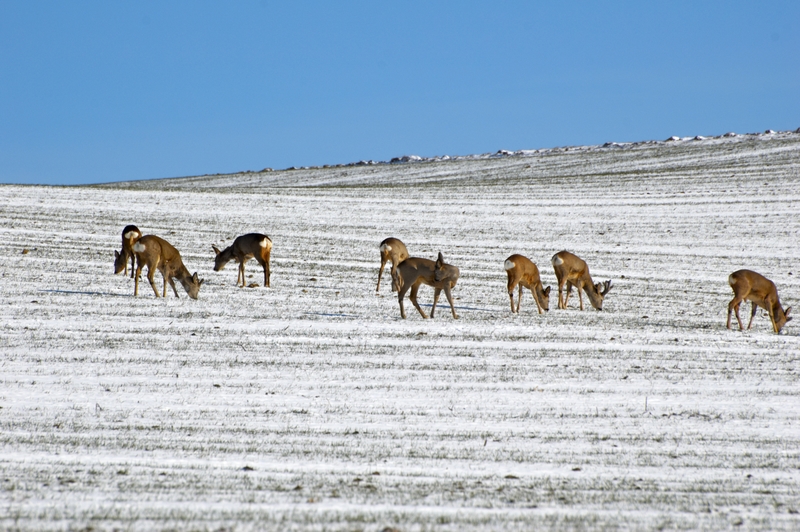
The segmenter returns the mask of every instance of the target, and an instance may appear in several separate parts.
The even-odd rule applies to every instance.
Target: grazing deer
[[[126,225],[122,232],[122,249],[120,253],[115,250],[115,260],[114,264],[115,270],[115,274],[119,274],[124,270],[126,277],[128,273],[128,260],[130,260],[131,266],[131,277],[133,277],[135,265],[135,259],[132,247],[137,240],[143,235],[135,225]]]
[[[137,260],[137,266],[135,274],[135,287],[134,296],[138,295],[139,280],[143,266],[148,266],[147,277],[154,291],[156,297],[160,297],[154,281],[155,270],[158,269],[164,280],[162,297],[166,297],[166,287],[168,282],[177,297],[179,297],[173,279],[177,278],[191,299],[197,299],[203,280],[198,279],[197,272],[191,275],[183,263],[179,252],[170,244],[162,238],[152,235],[147,235],[142,237],[134,244],[132,249]]]
[[[580,301],[580,310],[584,310],[581,290],[585,291],[592,306],[598,310],[602,310],[602,306],[605,295],[613,288],[610,280],[600,283],[594,284],[587,265],[582,259],[567,251],[561,251],[553,256],[551,260],[558,283],[558,309],[565,309],[573,286],[577,288]],[[566,297],[561,298],[565,283],[567,287]]]
[[[230,260],[235,259],[239,264],[239,272],[237,278],[237,288],[241,280],[241,287],[246,286],[245,271],[245,263],[253,257],[262,266],[264,273],[264,287],[270,287],[270,255],[272,247],[272,240],[264,234],[252,233],[237,237],[230,246],[221,251],[214,244],[212,247],[216,255],[214,267],[214,271],[221,271]]]
[[[398,265],[409,256],[407,249],[403,242],[395,238],[387,238],[381,242],[379,247],[381,256],[381,262],[376,290],[379,293],[380,282],[385,265],[390,260],[392,264],[391,270],[392,282],[392,291],[397,293],[398,289],[394,280],[394,274]]]
[[[393,278],[398,290],[398,298],[402,319],[406,318],[403,302],[406,293],[411,290],[409,298],[422,317],[427,319],[428,317],[420,307],[417,301],[417,293],[421,284],[425,284],[434,288],[434,297],[430,317],[433,318],[436,305],[440,294],[443,289],[451,307],[453,318],[458,319],[454,307],[451,290],[456,284],[460,275],[459,269],[453,265],[445,264],[441,251],[436,262],[428,259],[412,257],[401,262],[394,271]]]
[[[504,267],[508,276],[508,292],[510,299],[511,309],[512,313],[519,313],[523,291],[523,287],[530,289],[538,308],[539,314],[549,310],[549,297],[551,289],[549,286],[545,289],[542,284],[538,268],[535,264],[526,257],[518,254],[515,254],[508,257],[504,263]],[[516,310],[514,306],[513,297],[514,287],[519,286],[518,302],[517,302]]]
[[[747,329],[751,328],[758,305],[767,310],[775,332],[779,333],[785,324],[792,319],[789,315],[791,306],[784,311],[779,300],[776,286],[772,281],[753,271],[744,269],[734,272],[729,276],[728,281],[734,292],[734,297],[728,305],[727,329],[731,329],[731,312],[734,311],[741,331],[744,328],[739,315],[739,308],[742,301],[752,301],[751,317]]]

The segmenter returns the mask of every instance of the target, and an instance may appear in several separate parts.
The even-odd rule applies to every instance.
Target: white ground
[[[1,186],[0,195],[0,529],[378,530],[391,525],[403,530],[664,529],[800,529],[800,320],[775,335],[761,310],[750,332],[725,329],[730,272],[745,267],[760,271],[777,283],[784,305],[800,304],[800,133],[577,148],[389,165],[340,167],[69,188]],[[528,292],[519,315],[510,314],[503,260],[512,253],[523,253],[539,264],[545,284],[555,284],[549,257],[564,248],[585,257],[596,280],[614,279],[603,312],[555,309],[540,317]],[[453,320],[443,297],[434,320],[423,320],[407,301],[408,319],[402,321],[387,275],[377,297],[378,242],[391,235],[404,239],[412,254],[432,258],[439,251],[462,271],[455,293],[461,320]],[[171,241],[205,281],[198,299],[156,299],[146,281],[134,299],[132,279],[112,275],[113,252],[129,222]],[[272,288],[236,289],[236,264],[214,273],[212,243],[227,246],[238,233],[264,231],[274,239]],[[252,260],[247,275],[259,283],[263,275]],[[433,290],[422,287],[420,300],[429,304]]]

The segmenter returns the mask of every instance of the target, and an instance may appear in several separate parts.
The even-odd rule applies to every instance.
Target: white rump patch
[[[735,284],[735,280],[733,276],[733,274],[730,274],[728,279],[729,285],[733,286]]]
[[[139,242],[136,242],[133,246],[132,250],[133,249],[136,252],[144,252],[146,248],[145,245]]]
[[[558,266],[562,264],[563,264],[563,260],[558,255],[554,255],[552,259],[552,263],[554,266]]]
[[[137,231],[129,231],[124,235],[126,239],[131,239],[137,237],[141,235],[142,234]]]
[[[386,244],[382,244],[380,247],[380,251],[385,252],[391,251],[392,249],[392,247],[390,245]]]
[[[506,260],[504,264],[504,266],[505,270],[509,270],[515,267],[515,265],[512,261],[508,260]]]
[[[268,244],[269,239],[265,237],[260,243],[259,242],[260,247],[265,248],[269,245]]]

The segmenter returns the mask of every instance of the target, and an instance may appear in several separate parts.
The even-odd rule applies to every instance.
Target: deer
[[[402,318],[406,319],[403,301],[406,294],[410,289],[409,298],[422,317],[427,319],[428,315],[421,309],[417,301],[417,293],[421,284],[425,284],[434,288],[434,299],[429,318],[433,318],[437,302],[441,292],[444,291],[450,305],[452,313],[454,319],[458,319],[454,306],[451,291],[459,279],[460,273],[457,267],[445,263],[441,251],[436,261],[423,258],[410,257],[401,262],[394,271],[393,278],[398,290],[398,299]]]
[[[507,285],[511,308],[511,313],[519,313],[523,291],[523,287],[530,289],[537,306],[539,314],[549,311],[549,298],[551,287],[543,288],[539,272],[537,265],[525,256],[517,254],[513,254],[506,259],[504,265],[508,278],[508,283]],[[519,285],[518,301],[515,310],[514,303],[514,288]]]
[[[134,225],[126,225],[122,232],[122,248],[120,253],[115,250],[114,274],[118,274],[124,271],[126,277],[128,274],[128,260],[130,260],[131,266],[131,278],[133,278],[135,266],[135,259],[132,247],[135,243],[142,235],[141,231]]]
[[[376,289],[376,294],[379,290],[382,275],[386,263],[391,260],[392,292],[397,292],[398,289],[394,280],[394,275],[398,264],[410,256],[404,243],[396,238],[390,237],[382,241],[379,246],[381,257],[381,262]]]
[[[221,271],[228,262],[235,259],[239,264],[236,286],[245,287],[246,283],[245,274],[245,263],[253,257],[262,266],[264,273],[264,287],[270,287],[270,257],[272,246],[272,241],[267,235],[256,233],[251,233],[237,237],[230,246],[221,251],[214,245],[211,246],[215,253],[214,271]]]
[[[191,275],[184,265],[178,250],[165,240],[155,235],[147,235],[140,238],[132,247],[137,263],[135,275],[135,285],[134,296],[138,296],[139,281],[142,269],[146,265],[148,269],[147,277],[156,297],[160,296],[154,281],[154,276],[157,268],[164,280],[162,297],[166,297],[166,289],[168,282],[177,298],[179,296],[172,278],[177,278],[191,299],[197,299],[200,288],[204,281],[198,278],[197,272]]]
[[[786,323],[793,318],[789,317],[791,306],[784,310],[779,300],[776,285],[770,280],[758,273],[750,270],[743,269],[734,272],[727,277],[729,284],[733,290],[734,296],[728,306],[727,328],[731,329],[731,314],[734,310],[741,331],[744,329],[739,313],[741,301],[752,301],[752,308],[750,320],[747,329],[751,328],[756,313],[759,306],[767,310],[775,333],[779,333]]]
[[[580,311],[584,310],[581,290],[585,291],[592,306],[601,312],[604,298],[612,287],[611,280],[595,284],[592,279],[587,264],[577,256],[567,251],[560,251],[553,256],[551,260],[558,283],[558,309],[567,309],[567,304],[573,285],[577,288],[580,301]],[[566,296],[561,298],[565,284],[567,288]]]

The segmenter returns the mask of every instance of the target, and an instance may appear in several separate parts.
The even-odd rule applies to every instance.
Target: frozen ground
[[[0,198],[0,530],[379,530],[390,525],[405,531],[577,529],[800,529],[800,320],[775,335],[762,311],[750,332],[725,329],[729,272],[747,266],[775,280],[785,305],[800,306],[800,133],[771,134],[548,150],[390,164],[310,169],[69,188],[1,186]],[[596,280],[614,279],[603,312],[555,309],[540,317],[528,292],[519,315],[510,314],[502,261],[516,251],[539,263],[545,284],[555,284],[549,257],[564,248],[585,257]],[[423,320],[408,303],[408,320],[401,320],[386,277],[377,297],[378,242],[391,235],[403,239],[412,254],[432,258],[439,251],[462,271],[455,293],[461,320],[452,320],[445,302],[433,320]],[[133,299],[133,280],[111,274],[122,227],[130,222],[175,244],[188,267],[206,280],[198,299],[156,299],[146,283]],[[212,244],[229,244],[238,233],[264,231],[274,239],[272,288],[237,289],[235,264],[214,273]],[[260,283],[261,273],[251,260],[247,274]],[[423,286],[419,300],[429,304],[433,290]]]

